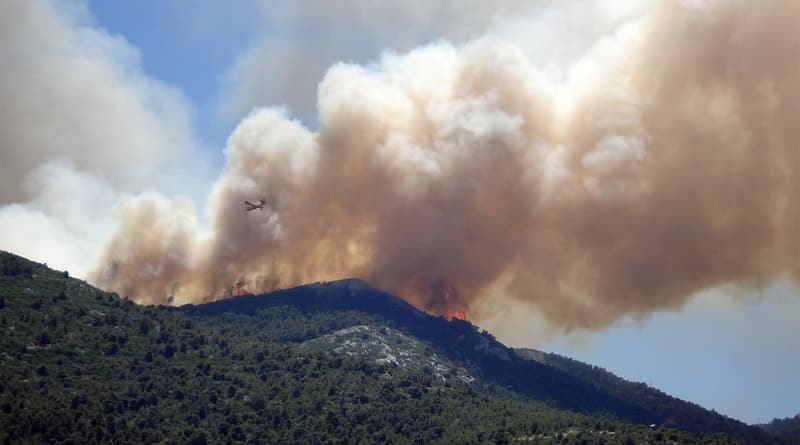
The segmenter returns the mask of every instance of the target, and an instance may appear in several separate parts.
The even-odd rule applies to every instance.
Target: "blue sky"
[[[225,164],[224,148],[229,135],[252,108],[260,106],[283,106],[314,131],[319,124],[316,112],[316,90],[328,67],[340,60],[365,64],[377,59],[384,50],[403,52],[442,38],[458,43],[478,36],[489,30],[508,39],[516,38],[520,24],[506,17],[502,29],[491,13],[476,7],[474,11],[454,13],[445,6],[434,11],[416,3],[408,7],[393,5],[375,9],[369,7],[350,15],[311,6],[264,1],[229,2],[210,0],[189,3],[177,0],[122,2],[94,0],[87,3],[87,25],[124,41],[139,57],[142,76],[177,92],[176,108],[188,108],[190,152],[202,159],[194,194],[189,193],[198,208],[204,208],[203,196]],[[567,334],[544,333],[534,312],[516,316],[513,330],[502,318],[485,323],[502,340],[513,346],[534,346],[598,365],[629,379],[646,382],[667,392],[750,423],[798,414],[800,405],[800,354],[796,353],[795,339],[800,338],[800,291],[787,280],[763,284],[760,291],[743,292],[722,287],[699,294],[682,307],[633,318],[625,317],[610,327],[596,332],[578,331]],[[530,53],[541,56],[548,66],[556,66],[577,56],[588,43],[577,41],[556,54],[537,48]],[[627,11],[609,11],[610,22],[625,20]],[[630,14],[637,14],[643,2],[630,1]],[[547,32],[549,22],[539,20],[533,27]],[[126,191],[128,181],[113,184]],[[172,102],[155,108],[172,109]],[[552,20],[561,20],[559,11]],[[167,189],[181,184],[165,184]],[[61,258],[49,260],[57,265]]]
[[[193,2],[192,8],[187,8],[185,2],[173,1],[110,2],[93,0],[89,5],[97,24],[112,34],[122,36],[140,51],[144,70],[150,75],[165,82],[179,87],[188,97],[192,104],[195,118],[194,131],[209,144],[208,154],[220,165],[224,161],[221,155],[226,139],[238,120],[222,119],[217,111],[228,73],[235,62],[247,49],[259,29],[259,23],[254,17],[259,11],[253,2],[243,1],[234,3],[212,0]]]
[[[766,290],[763,298],[736,301],[724,292],[708,293],[699,296],[680,311],[657,313],[643,321],[626,320],[607,330],[576,342],[563,338],[549,342],[544,348],[553,352],[561,353],[602,367],[628,379],[644,382],[677,397],[694,402],[729,416],[751,422],[766,422],[775,417],[786,417],[797,413],[796,401],[800,399],[800,383],[797,376],[800,359],[791,351],[798,332],[792,324],[800,307],[797,300],[797,289],[785,283]]]

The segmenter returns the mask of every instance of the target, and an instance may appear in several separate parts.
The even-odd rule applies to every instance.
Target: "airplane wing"
[[[259,209],[263,210],[264,209],[266,204],[268,203],[263,198],[259,204],[253,203],[247,200],[244,201],[245,205],[247,206],[246,210],[250,211],[251,210]]]

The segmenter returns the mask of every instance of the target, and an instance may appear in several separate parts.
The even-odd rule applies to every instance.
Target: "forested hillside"
[[[0,443],[502,443],[526,441],[534,443],[736,443],[733,439],[703,437],[662,427],[650,428],[555,409],[524,397],[517,397],[491,383],[476,384],[361,357],[350,357],[303,346],[299,342],[327,335],[350,326],[373,326],[383,320],[377,314],[357,309],[326,311],[283,304],[263,307],[248,315],[234,313],[200,314],[197,308],[180,310],[142,306],[22,258],[5,252],[0,254]]]
[[[628,401],[652,413],[672,425],[679,425],[683,429],[691,431],[726,431],[735,436],[745,438],[754,443],[763,443],[769,439],[762,436],[754,428],[743,423],[708,410],[700,406],[671,396],[657,389],[640,382],[627,381],[601,368],[555,354],[522,348],[514,350],[520,357],[551,366],[592,385],[605,392]]]
[[[775,419],[771,422],[767,424],[757,425],[762,428],[782,438],[786,444],[796,445],[800,445],[800,413],[797,416],[780,419]]]
[[[258,332],[280,341],[303,342],[361,322],[351,318],[350,313],[365,316],[363,323],[395,328],[409,336],[425,341],[437,352],[467,369],[483,383],[529,398],[545,402],[551,406],[595,416],[610,416],[627,422],[668,427],[709,435],[728,434],[754,444],[770,443],[775,439],[759,429],[636,383],[625,382],[609,373],[597,372],[573,360],[549,354],[550,360],[532,360],[522,352],[516,352],[500,343],[488,332],[479,330],[469,322],[433,317],[414,308],[397,297],[375,290],[359,280],[342,280],[333,282],[312,284],[271,293],[265,296],[248,296],[196,306],[185,306],[175,310],[218,325],[237,325],[258,326]],[[292,316],[270,314],[279,308],[292,311]],[[295,326],[287,325],[285,320],[305,320]],[[285,323],[276,333],[273,329],[275,323]]]

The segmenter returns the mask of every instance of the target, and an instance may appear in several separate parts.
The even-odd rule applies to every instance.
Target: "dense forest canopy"
[[[237,311],[201,307],[169,308],[138,305],[115,294],[99,291],[82,281],[8,253],[0,253],[0,307],[0,443],[433,443],[504,443],[527,440],[537,443],[738,443],[725,435],[693,434],[662,426],[632,425],[601,414],[593,416],[555,408],[494,383],[491,379],[464,379],[457,369],[442,376],[428,369],[417,370],[303,346],[305,342],[354,326],[376,326],[375,333],[391,333],[407,342],[419,342],[418,350],[460,369],[457,354],[414,336],[403,325],[367,308],[321,310],[313,305],[291,305],[276,297],[277,304]],[[469,322],[451,322],[425,315],[430,324],[453,327],[456,332],[480,335]]]

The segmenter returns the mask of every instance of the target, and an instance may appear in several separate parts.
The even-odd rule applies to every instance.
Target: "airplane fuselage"
[[[267,201],[263,199],[257,204],[253,203],[246,200],[244,202],[246,206],[246,210],[249,211],[257,209],[264,210],[266,205]]]

